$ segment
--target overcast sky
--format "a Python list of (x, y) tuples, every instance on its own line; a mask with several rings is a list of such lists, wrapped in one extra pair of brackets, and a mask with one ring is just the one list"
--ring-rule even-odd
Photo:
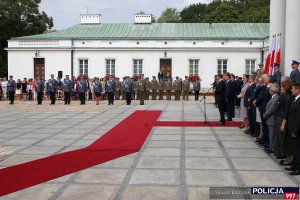
[(134, 18), (133, 15), (140, 11), (144, 11), (148, 14), (152, 14), (157, 18), (167, 7), (176, 8), (179, 10), (190, 4), (197, 3), (208, 3), (213, 0), (42, 0), (40, 6), (40, 11), (45, 11), (48, 15), (53, 17), (54, 21), (54, 29), (61, 29), (66, 28), (79, 23), (80, 21), (80, 14), (84, 14), (88, 12), (91, 14), (101, 14), (101, 23), (132, 23)]

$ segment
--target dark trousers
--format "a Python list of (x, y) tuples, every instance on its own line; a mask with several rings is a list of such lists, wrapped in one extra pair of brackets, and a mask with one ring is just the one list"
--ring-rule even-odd
[(70, 92), (64, 92), (64, 98), (65, 104), (70, 104)]
[(113, 106), (114, 98), (114, 92), (108, 92), (108, 97), (109, 105), (112, 104)]
[(292, 137), (292, 152), (294, 160), (294, 166), (300, 169), (300, 139), (299, 137), (297, 138)]
[(131, 94), (132, 96), (131, 92), (126, 92), (126, 101), (127, 105), (130, 105), (131, 103)]
[(38, 104), (42, 104), (43, 94), (43, 92), (38, 92), (37, 95), (37, 102)]
[(85, 104), (85, 92), (80, 92), (79, 95), (81, 104)]
[(220, 115), (220, 121), (223, 123), (225, 123), (225, 102), (217, 102), (218, 107)]
[(29, 101), (32, 101), (32, 90), (29, 90), (29, 94), (28, 92), (29, 97)]
[(51, 104), (55, 104), (56, 97), (55, 96), (55, 92), (50, 92), (50, 98)]
[(265, 143), (269, 144), (269, 131), (268, 127), (266, 123), (266, 121), (263, 117), (263, 113), (265, 113), (260, 111), (260, 113), (263, 129), (263, 139), (267, 142)]
[(227, 118), (230, 119), (234, 118), (234, 110), (235, 112), (234, 106), (234, 102), (235, 101), (231, 100), (226, 102), (226, 106)]
[(9, 96), (9, 99), (12, 105), (14, 103), (15, 93), (15, 91), (11, 91), (13, 92), (8, 92)]
[(195, 91), (195, 100), (198, 100), (199, 98), (199, 91)]

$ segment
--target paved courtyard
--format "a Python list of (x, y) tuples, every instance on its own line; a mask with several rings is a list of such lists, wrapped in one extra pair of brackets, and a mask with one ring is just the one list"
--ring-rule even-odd
[[(278, 164), (276, 159), (266, 153), (255, 143), (253, 138), (245, 134), (238, 128), (206, 127), (154, 127), (140, 152), (124, 157), (44, 183), (1, 197), (0, 199), (15, 199), (30, 200), (34, 199), (67, 200), (74, 200), (78, 199), (91, 200), (98, 199), (102, 200), (109, 199), (136, 200), (134, 199), (150, 200), (171, 199), (190, 200), (209, 199), (208, 188), (214, 186), (300, 186), (300, 177), (292, 177)], [(146, 101), (144, 106), (140, 106), (137, 101), (133, 101), (132, 106), (125, 105), (125, 101), (116, 101), (114, 106), (108, 106), (106, 101), (101, 102), (99, 106), (89, 100), (85, 106), (80, 106), (78, 102), (73, 102), (68, 106), (64, 106), (60, 100), (56, 106), (50, 106), (47, 101), (41, 106), (36, 106), (34, 102), (18, 102), (14, 105), (8, 105), (8, 102), (0, 102), (0, 168), (11, 166), (22, 163), (56, 154), (86, 147), (97, 139), (136, 110), (162, 110), (159, 120), (166, 121), (204, 121), (204, 111), (203, 102), (196, 102), (191, 100), (187, 102), (181, 101)], [(218, 120), (218, 110), (209, 102), (207, 108), (208, 121)]]

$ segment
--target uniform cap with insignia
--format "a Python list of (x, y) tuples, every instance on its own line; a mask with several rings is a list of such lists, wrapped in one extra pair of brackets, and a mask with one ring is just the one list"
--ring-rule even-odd
[(278, 66), (279, 68), (280, 64), (279, 63), (275, 63), (273, 64), (275, 68), (275, 66)]
[(263, 63), (259, 63), (258, 66), (263, 66)]
[(10, 78), (14, 76), (10, 75), (9, 78), (10, 76)]
[(293, 64), (299, 65), (300, 63), (298, 61), (294, 60), (292, 60), (292, 64), (290, 65), (295, 65)]

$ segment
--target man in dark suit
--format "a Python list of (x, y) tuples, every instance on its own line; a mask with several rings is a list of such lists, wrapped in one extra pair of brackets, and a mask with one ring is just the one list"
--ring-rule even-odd
[(281, 78), (281, 73), (279, 69), (280, 65), (281, 64), (275, 63), (274, 64), (274, 72), (272, 77), (273, 79), (273, 83), (275, 83), (279, 85), (279, 89), (280, 88)]
[(292, 69), (292, 71), (290, 75), (290, 77), (294, 84), (295, 83), (300, 83), (300, 73), (298, 67), (300, 63), (297, 61), (293, 60), (291, 65)]
[(233, 81), (232, 82), (230, 73), (226, 73), (224, 76), (225, 83), (225, 97), (226, 107), (227, 117), (226, 121), (232, 121), (232, 119), (234, 116), (235, 109), (234, 109), (235, 91), (235, 85)]
[(288, 122), (288, 127), (289, 135), (291, 136), (292, 140), (292, 146), (293, 162), (293, 166), (289, 168), (284, 168), (293, 172), (290, 172), (290, 175), (300, 175), (300, 122), (299, 124), (300, 118), (300, 83), (295, 83), (292, 89), (293, 94), (295, 97), (292, 104), (291, 105), (289, 111)]
[(217, 77), (218, 82), (215, 88), (214, 93), (215, 91), (216, 103), (217, 103), (220, 115), (220, 121), (217, 122), (218, 125), (224, 125), (225, 123), (225, 113), (224, 115), (225, 109), (225, 81), (223, 79), (223, 75), (221, 74), (220, 73)]
[(158, 77), (159, 81), (163, 79), (164, 79), (164, 75), (163, 71), (161, 71), (158, 73)]
[[(258, 136), (256, 131), (256, 112), (254, 112), (253, 111), (252, 107), (254, 107), (252, 103), (251, 102), (251, 96), (254, 96), (254, 91), (256, 87), (255, 81), (255, 77), (254, 75), (250, 75), (249, 78), (249, 82), (250, 86), (247, 89), (245, 93), (244, 100), (244, 106), (247, 107), (249, 123), (250, 127), (250, 129), (245, 131), (247, 132), (245, 133), (252, 134), (252, 136)], [(255, 111), (255, 107), (254, 110)]]

